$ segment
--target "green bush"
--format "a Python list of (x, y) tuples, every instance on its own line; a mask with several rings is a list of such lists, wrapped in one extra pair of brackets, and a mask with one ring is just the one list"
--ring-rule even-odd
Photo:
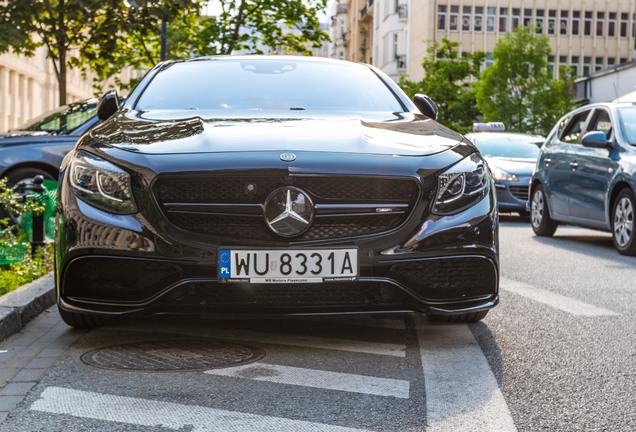
[(38, 248), (34, 257), (31, 257), (30, 252), (26, 254), (24, 260), (16, 263), (0, 266), (0, 296), (14, 290), (47, 274), (53, 270), (53, 248), (51, 244), (46, 246)]
[(20, 222), (32, 219), (32, 215), (42, 213), (45, 209), (40, 196), (21, 203), (12, 187), (7, 185), (7, 179), (0, 179), (0, 295), (5, 294), (48, 273), (53, 270), (53, 247), (50, 245), (37, 249), (35, 256), (31, 257), (30, 233), (26, 231)]

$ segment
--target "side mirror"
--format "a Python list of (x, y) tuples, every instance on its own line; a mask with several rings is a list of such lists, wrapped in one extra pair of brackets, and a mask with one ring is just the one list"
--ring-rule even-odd
[(581, 143), (584, 147), (597, 148), (610, 149), (610, 150), (614, 148), (614, 143), (608, 140), (606, 134), (601, 131), (592, 131), (585, 134), (582, 139)]
[(106, 120), (112, 116), (119, 109), (120, 101), (116, 90), (112, 90), (103, 95), (97, 105), (97, 114), (98, 118), (102, 120)]
[(421, 113), (434, 120), (436, 120), (438, 115), (438, 110), (436, 105), (431, 98), (425, 95), (421, 94), (416, 94), (413, 99), (414, 103)]

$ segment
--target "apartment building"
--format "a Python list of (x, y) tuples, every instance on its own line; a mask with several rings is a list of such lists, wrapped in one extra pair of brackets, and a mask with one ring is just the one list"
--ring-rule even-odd
[(426, 56), (427, 41), (437, 41), (446, 38), (458, 42), (462, 52), (467, 53), (480, 50), (486, 52), (488, 56), (485, 67), (492, 62), (492, 53), (498, 38), (520, 26), (535, 25), (537, 33), (547, 35), (550, 41), (553, 55), (548, 61), (556, 77), (559, 72), (559, 66), (571, 66), (576, 76), (587, 76), (594, 72), (633, 60), (634, 46), (634, 17), (636, 2), (624, 0), (400, 0), (339, 0), (335, 7), (341, 11), (336, 17), (339, 23), (346, 8), (346, 16), (344, 33), (349, 44), (344, 52), (347, 60), (363, 61), (360, 44), (355, 33), (369, 34), (367, 22), (374, 22), (371, 30), (373, 49), (373, 55), (365, 59), (394, 77), (403, 71), (413, 79), (423, 78), (422, 58)]
[[(58, 83), (50, 59), (46, 58), (46, 50), (40, 47), (32, 58), (9, 53), (0, 54), (0, 132), (17, 127), (30, 119), (58, 106)], [(87, 98), (93, 94), (92, 82), (84, 80), (79, 70), (72, 69), (67, 72), (67, 103)]]

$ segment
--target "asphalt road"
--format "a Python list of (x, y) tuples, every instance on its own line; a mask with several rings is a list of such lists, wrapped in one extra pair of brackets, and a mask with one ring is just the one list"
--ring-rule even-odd
[(502, 216), (501, 235), (502, 302), (479, 324), (434, 325), (424, 318), (411, 315), (232, 322), (158, 318), (85, 332), (66, 328), (53, 309), (35, 320), (21, 333), (0, 344), (0, 358), (7, 383), (0, 391), (0, 412), (7, 411), (0, 428), (2, 432), (37, 431), (431, 431), (636, 431), (636, 331), (631, 317), (636, 306), (636, 258), (623, 257), (614, 251), (609, 234), (561, 226), (553, 239), (534, 238), (527, 220)]

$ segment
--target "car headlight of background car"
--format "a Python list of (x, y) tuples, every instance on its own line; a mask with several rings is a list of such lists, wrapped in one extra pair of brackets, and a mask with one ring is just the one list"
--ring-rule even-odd
[(518, 177), (514, 174), (513, 174), (501, 169), (491, 169), (492, 175), (495, 181), (495, 182), (506, 181), (517, 181)]
[(482, 199), (488, 192), (490, 185), (490, 180), (489, 171), (482, 157), (474, 153), (453, 166), (440, 175), (438, 179), (438, 190), (434, 207), (432, 212), (442, 215), (447, 215), (460, 212)]
[(137, 207), (132, 195), (131, 180), (130, 176), (126, 171), (103, 159), (85, 151), (79, 151), (73, 155), (70, 165), (70, 184), (75, 195), (80, 199), (102, 210), (116, 214), (131, 214), (137, 212)]

